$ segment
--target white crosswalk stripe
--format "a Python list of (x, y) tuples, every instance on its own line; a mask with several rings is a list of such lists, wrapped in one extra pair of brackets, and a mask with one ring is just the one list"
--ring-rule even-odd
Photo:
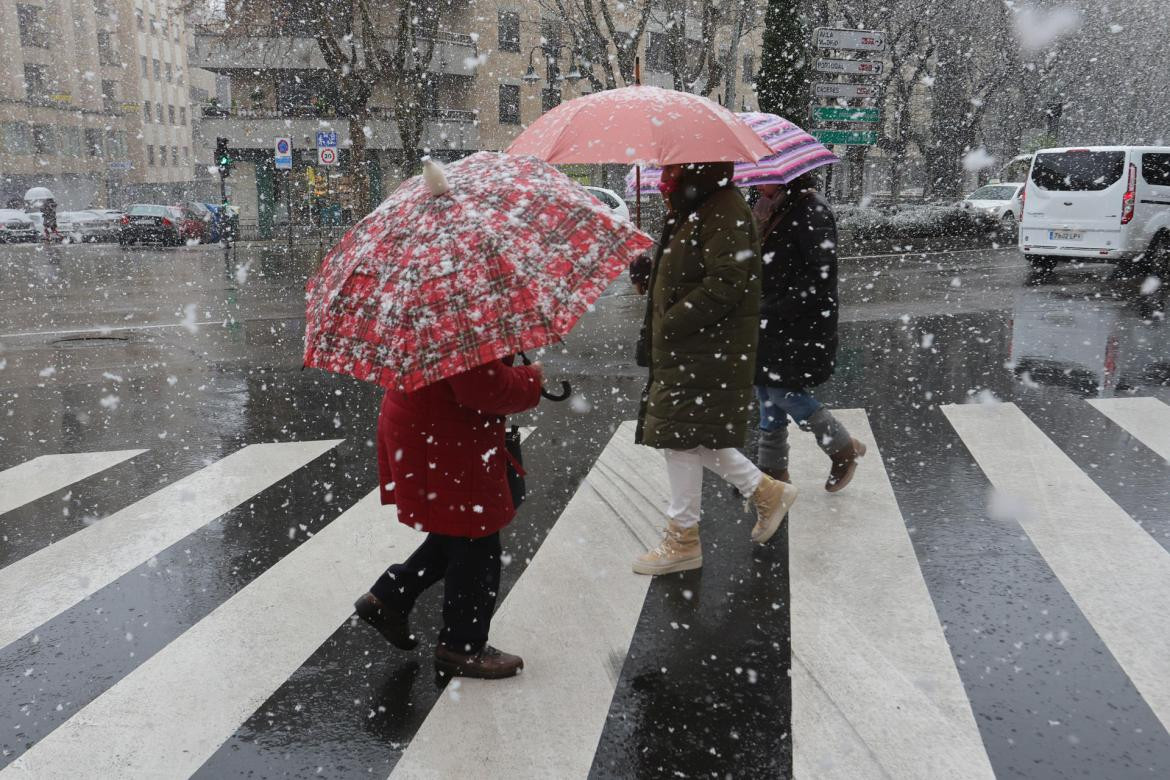
[(341, 440), (258, 444), (246, 447), (146, 497), (137, 502), (0, 570), (0, 593), (4, 594), (5, 609), (0, 619), (0, 647), (9, 644), (223, 514), (337, 445)]
[(1170, 632), (1170, 555), (1012, 403), (991, 405), (979, 404), (943, 407), (944, 412), (994, 487), (1020, 507), (1016, 519), (1163, 724), (1170, 729), (1170, 655), (1164, 651)]
[(505, 778), (585, 777), (589, 771), (621, 669), (614, 659), (625, 659), (651, 579), (630, 573), (631, 560), (657, 535), (669, 491), (660, 453), (634, 444), (634, 423), (620, 426), (492, 621), (492, 642), (524, 656), (527, 669), (516, 679), (500, 682), (464, 680), (436, 705), (394, 769), (393, 778), (440, 778), (464, 776), (471, 766), (478, 777)]
[[(850, 487), (838, 494), (817, 490), (830, 464), (809, 435), (793, 433), (790, 470), (803, 491), (790, 516), (789, 555), (793, 774), (798, 778), (990, 778), (994, 773), (976, 720), (865, 410), (844, 410), (836, 414), (870, 448)], [(492, 620), (492, 643), (525, 657), (525, 674), (508, 681), (458, 680), (441, 695), (395, 765), (391, 778), (439, 778), (473, 774), (485, 778), (588, 777), (652, 579), (630, 573), (630, 559), (658, 540), (669, 491), (660, 452), (633, 444), (633, 422), (617, 429)], [(0, 773), (1, 778), (74, 776), (79, 765), (95, 776), (142, 778), (189, 776), (199, 770), (350, 616), (353, 601), (388, 564), (406, 557), (422, 536), (394, 521), (393, 508), (382, 506), (371, 492), (59, 726)], [(1170, 630), (1170, 555), (1014, 404), (943, 406), (943, 413), (993, 487), (1021, 509), (1015, 518), (1160, 721), (1170, 727), (1170, 657), (1162, 650)], [(13, 641), (339, 443), (323, 441), (248, 447), (0, 571), (6, 611), (0, 619), (0, 647)], [(1170, 460), (1170, 406), (1152, 399), (1111, 399), (1089, 402), (1163, 458)], [(67, 468), (92, 474), (141, 452), (99, 453)], [(39, 496), (68, 484), (46, 460), (37, 466)]]
[(1170, 406), (1155, 398), (1131, 398), (1093, 399), (1088, 402), (1165, 460), (1170, 463)]
[[(839, 494), (805, 489), (790, 513), (789, 544), (791, 602), (793, 759), (795, 778), (990, 778), (994, 776), (962, 685), (864, 411), (833, 412), (870, 449), (849, 486)], [(809, 434), (792, 436), (791, 473), (797, 484), (810, 485), (823, 480), (830, 463)]]
[(141, 449), (47, 455), (38, 457), (0, 472), (0, 516), (10, 511), (109, 468), (145, 452)]
[(351, 614), (354, 597), (373, 582), (389, 563), (406, 557), (423, 535), (397, 522), (393, 507), (382, 507), (376, 489), (139, 667), (16, 760), (0, 777), (29, 772), (37, 776), (68, 776), (77, 766), (86, 766), (94, 776), (129, 778), (185, 777), (193, 773)]

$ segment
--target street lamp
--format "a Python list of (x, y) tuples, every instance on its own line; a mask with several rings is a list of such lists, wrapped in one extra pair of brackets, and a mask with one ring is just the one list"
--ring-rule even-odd
[(533, 84), (539, 82), (541, 79), (534, 66), (533, 55), (537, 48), (542, 48), (542, 46), (538, 44), (530, 49), (528, 57), (528, 66), (522, 80), (528, 83)]
[(571, 55), (571, 70), (563, 77), (566, 82), (575, 83), (585, 77), (580, 71), (576, 62), (576, 54), (574, 50)]

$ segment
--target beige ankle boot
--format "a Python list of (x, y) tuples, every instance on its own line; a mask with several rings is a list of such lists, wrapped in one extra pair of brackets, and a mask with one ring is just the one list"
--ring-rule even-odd
[(751, 532), (751, 540), (758, 544), (763, 544), (770, 540), (782, 523), (785, 516), (797, 497), (798, 491), (795, 486), (763, 474), (760, 482), (752, 497), (752, 502), (756, 507), (758, 520)]
[(702, 564), (702, 555), (698, 529), (698, 525), (682, 528), (671, 521), (666, 528), (664, 539), (659, 545), (635, 559), (633, 569), (634, 573), (649, 575), (658, 575), (700, 568)]

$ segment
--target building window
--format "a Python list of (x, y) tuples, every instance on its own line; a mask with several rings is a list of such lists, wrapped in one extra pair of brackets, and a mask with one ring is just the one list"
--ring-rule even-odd
[(168, 118), (169, 124), (174, 125), (176, 116), (175, 111), (175, 107), (171, 104), (168, 108)]
[(750, 52), (743, 54), (743, 81), (748, 82), (752, 81), (755, 77), (754, 62), (754, 54)]
[(135, 15), (136, 23), (138, 30), (143, 31), (145, 28), (143, 10), (136, 8), (135, 11)]
[(88, 128), (84, 131), (85, 135), (86, 152), (89, 157), (98, 158), (103, 157), (103, 151), (101, 131), (98, 129)]
[(510, 11), (498, 11), (498, 47), (500, 51), (513, 52), (520, 52), (520, 16), (518, 12)]
[(148, 78), (148, 62), (146, 56), (140, 56), (141, 70), (141, 78)]
[(187, 122), (187, 110), (185, 106), (181, 106), (179, 109), (180, 123), (182, 126), (186, 126)]
[(520, 124), (520, 87), (515, 85), (499, 85), (499, 124)]
[(161, 103), (157, 103), (155, 107), (156, 111), (156, 123), (162, 124), (163, 120), (163, 107)]
[(121, 159), (125, 157), (126, 148), (124, 132), (107, 129), (106, 134), (106, 151), (110, 158), (117, 159)]
[(24, 77), (26, 93), (30, 99), (45, 98), (48, 96), (48, 82), (46, 70), (45, 66), (35, 65), (24, 65)]
[(183, 67), (176, 65), (175, 68), (175, 79), (178, 84), (183, 84)]
[(34, 153), (38, 155), (51, 155), (56, 154), (56, 148), (54, 128), (50, 125), (33, 124), (32, 127), (32, 143)]
[(117, 98), (117, 82), (110, 80), (102, 80), (101, 86), (103, 101), (103, 109), (108, 114), (114, 114), (119, 113), (119, 108)]
[(94, 0), (94, 4), (95, 14), (101, 16), (110, 16), (111, 10), (109, 0)]
[(153, 166), (154, 164), (154, 145), (146, 145), (147, 160), (147, 164)]
[(172, 82), (173, 76), (172, 66), (169, 62), (165, 64), (165, 76), (167, 82)]
[(670, 70), (668, 54), (667, 37), (664, 33), (650, 32), (646, 52), (646, 64), (647, 70), (665, 72)]
[(151, 122), (151, 105), (150, 101), (144, 101), (143, 106), (143, 116), (144, 122)]
[(542, 112), (547, 112), (559, 105), (562, 99), (561, 90), (553, 88), (547, 88), (542, 90)]
[(171, 165), (177, 167), (178, 165), (178, 146), (171, 146)]
[(118, 61), (116, 53), (113, 45), (112, 34), (107, 31), (97, 31), (97, 45), (99, 57), (99, 62), (103, 65), (117, 65)]
[(185, 146), (183, 148), (183, 155), (184, 163), (189, 163), (189, 147)]
[(160, 167), (167, 167), (167, 147), (164, 145), (159, 145), (158, 149), (158, 153), (159, 163)]
[(153, 75), (155, 80), (161, 80), (161, 68), (160, 61), (156, 58), (152, 58), (153, 68)]
[(49, 38), (48, 31), (43, 18), (44, 9), (36, 6), (26, 5), (17, 5), (19, 33), (22, 46), (42, 48), (49, 48)]
[(29, 134), (29, 126), (22, 122), (7, 122), (0, 126), (0, 136), (3, 142), (3, 147), (12, 154), (28, 154), (31, 150), (31, 144)]
[(58, 128), (61, 155), (76, 157), (81, 156), (81, 136), (79, 127), (62, 126)]

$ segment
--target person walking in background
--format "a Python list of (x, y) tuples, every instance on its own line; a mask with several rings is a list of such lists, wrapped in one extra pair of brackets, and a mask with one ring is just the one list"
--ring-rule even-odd
[(59, 238), (56, 203), (54, 198), (48, 198), (43, 203), (41, 210), (44, 232), (44, 238), (46, 242), (51, 242), (55, 238)]
[(760, 280), (760, 247), (750, 209), (731, 183), (733, 166), (730, 162), (665, 166), (660, 186), (668, 208), (667, 220), (649, 276), (647, 305), (638, 352), (638, 362), (650, 370), (640, 409), (636, 442), (664, 450), (671, 493), (667, 526), (662, 543), (633, 561), (634, 573), (656, 575), (698, 568), (703, 564), (699, 530), (703, 469), (709, 468), (754, 502), (758, 519), (750, 535), (753, 542), (764, 544), (773, 536), (797, 495), (796, 488), (765, 475), (735, 447), (744, 446), (751, 399), (759, 324)]
[(754, 213), (763, 241), (763, 285), (756, 381), (760, 418), (757, 466), (775, 479), (788, 482), (788, 417), (815, 435), (817, 443), (833, 462), (824, 488), (833, 493), (849, 484), (866, 449), (808, 390), (829, 380), (836, 365), (838, 309), (837, 228), (829, 203), (816, 191), (812, 174), (806, 174), (785, 185), (762, 185)]
[(436, 671), (440, 677), (462, 676), (493, 679), (513, 676), (524, 667), (521, 657), (502, 652), (487, 644), (501, 574), (501, 531), (516, 515), (506, 475), (510, 457), (505, 446), (504, 416), (536, 407), (541, 397), (542, 371), (540, 365), (518, 366), (498, 360), (408, 393), (387, 390), (382, 401), (377, 433), (377, 448), (382, 504), (397, 504), (399, 522), (429, 534), (407, 561), (391, 566), (355, 604), (357, 615), (399, 649), (414, 650), (418, 642), (409, 629), (409, 616), (418, 597), (431, 586), (444, 580), (443, 626), (435, 653)]

